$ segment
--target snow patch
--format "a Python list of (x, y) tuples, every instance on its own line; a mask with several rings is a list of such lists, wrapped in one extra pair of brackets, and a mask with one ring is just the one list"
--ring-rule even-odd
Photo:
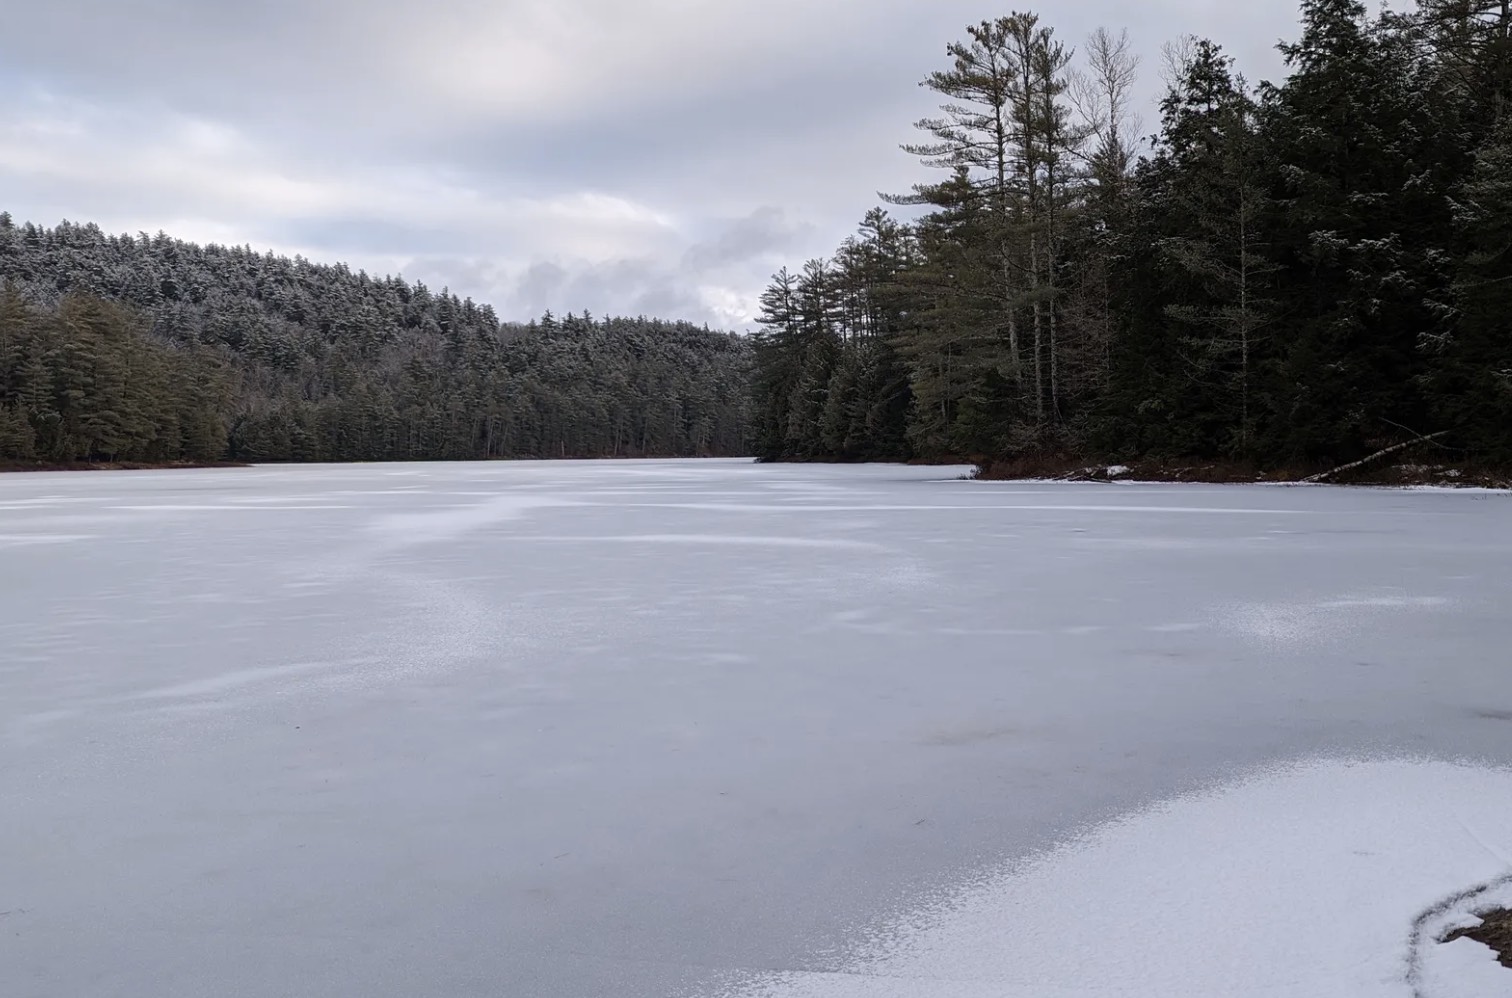
[(228, 671), (211, 677), (133, 694), (126, 699), (133, 700), (167, 700), (205, 696), (214, 696), (255, 684), (269, 682), (318, 671), (330, 670), (335, 663), (313, 662)]
[(1512, 973), (1498, 963), (1495, 955), (1489, 948), (1469, 939), (1459, 939), (1446, 944), (1430, 943), (1430, 956), (1419, 976), (1414, 998), (1505, 998), (1512, 988), (1506, 981)]
[(677, 502), (673, 503), (642, 503), (616, 504), (632, 508), (654, 508), (733, 513), (894, 512), (953, 512), (965, 511), (988, 512), (1020, 511), (1033, 512), (1057, 512), (1128, 513), (1218, 515), (1271, 515), (1284, 516), (1309, 515), (1314, 511), (1297, 509), (1196, 506), (1174, 506), (1091, 504), (1018, 504), (996, 505), (981, 504), (967, 505), (934, 503), (930, 504), (808, 505), (767, 505), (743, 503), (719, 503)]
[(982, 878), (902, 919), (870, 930), (854, 957), (830, 968), (759, 973), (714, 983), (700, 993), (728, 998), (998, 998), (1009, 996), (1228, 998), (1488, 998), (1512, 991), (1512, 973), (1490, 961), (1487, 948), (1423, 941), (1419, 954), (1411, 942), (1415, 919), (1448, 894), (1508, 876), (1512, 859), (1512, 771), (1435, 761), (1317, 761), (1268, 770), (1226, 786), (1177, 797), (1088, 831), (1039, 857)]
[(757, 535), (702, 534), (675, 534), (601, 535), (521, 535), (509, 538), (514, 541), (599, 544), (614, 543), (626, 544), (735, 546), (750, 547), (802, 548), (875, 552), (886, 551), (886, 547), (877, 543), (835, 539)]
[(1322, 609), (1344, 609), (1367, 608), (1382, 609), (1435, 608), (1449, 605), (1450, 600), (1440, 597), (1377, 596), (1379, 597), (1349, 597), (1322, 602), (1316, 605)]
[(57, 544), (78, 542), (92, 539), (96, 535), (76, 534), (0, 534), (0, 547), (11, 547), (46, 544)]
[(307, 510), (344, 510), (356, 508), (348, 505), (321, 503), (322, 504), (261, 506), (238, 503), (219, 504), (132, 504), (108, 506), (108, 509), (137, 512), (252, 512), (256, 511), (277, 512)]
[(1229, 609), (1227, 618), (1230, 626), (1244, 633), (1274, 642), (1287, 643), (1336, 636), (1362, 626), (1367, 618), (1362, 612), (1389, 610), (1437, 610), (1453, 606), (1452, 601), (1444, 597), (1393, 595), (1363, 596), (1347, 595), (1308, 603), (1287, 603), (1271, 602), (1242, 604)]
[(389, 514), (377, 517), (367, 523), (367, 532), (381, 536), (392, 548), (454, 540), (473, 532), (505, 521), (516, 520), (535, 510), (554, 507), (578, 505), (571, 501), (541, 496), (519, 495), (505, 495), (481, 503), (442, 508), (431, 511)]
[[(1414, 926), (1410, 943), (1408, 979), (1414, 990), (1414, 998), (1480, 998), (1484, 996), (1505, 996), (1511, 989), (1512, 973), (1500, 964), (1492, 949), (1472, 939), (1462, 938), (1449, 942), (1442, 941), (1456, 929), (1477, 927), (1481, 922), (1480, 914), (1489, 910), (1512, 908), (1512, 873), (1497, 880), (1459, 892), (1425, 911)], [(1491, 844), (1482, 842), (1487, 849), (1497, 851)], [(1512, 858), (1505, 858), (1508, 866), (1512, 868)], [(1466, 827), (1466, 834), (1476, 835)]]

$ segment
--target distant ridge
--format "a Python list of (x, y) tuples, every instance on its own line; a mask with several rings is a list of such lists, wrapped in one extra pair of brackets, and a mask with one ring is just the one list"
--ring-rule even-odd
[(22, 225), (0, 215), (0, 462), (85, 462), (447, 460), (523, 457), (735, 456), (748, 454), (750, 348), (747, 339), (682, 322), (548, 314), (528, 324), (501, 324), (490, 306), (403, 280), (238, 247), (202, 246), (163, 235), (108, 235), (95, 224)]

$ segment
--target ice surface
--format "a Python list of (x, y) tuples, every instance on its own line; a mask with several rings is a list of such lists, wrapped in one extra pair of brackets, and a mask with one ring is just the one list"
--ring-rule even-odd
[[(1405, 994), (1413, 921), (1424, 908), (1510, 870), (1505, 765), (1511, 763), (1512, 497), (1500, 493), (957, 481), (950, 469), (778, 467), (719, 461), (312, 467), (0, 476), (0, 996), (23, 998), (338, 995), (706, 996), (765, 987), (780, 995), (882, 994), (889, 981), (846, 972), (920, 973), (894, 994), (1025, 995), (1081, 993), (1088, 982), (1183, 994), (1179, 966), (1246, 966), (1276, 994), (1333, 994), (1368, 971), (1376, 994)], [(1423, 988), (1493, 981), (1489, 950), (1464, 940), (1424, 950), (1417, 977)], [(1263, 955), (1295, 943), (1287, 979)], [(1191, 946), (1141, 927), (1188, 930)], [(1145, 909), (1120, 921), (1138, 884)]]

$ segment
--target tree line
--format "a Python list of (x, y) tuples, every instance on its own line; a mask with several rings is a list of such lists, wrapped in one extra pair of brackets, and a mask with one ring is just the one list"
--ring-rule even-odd
[(982, 21), (948, 49), (948, 65), (922, 82), (941, 99), (940, 114), (916, 123), (923, 140), (903, 147), (940, 173), (883, 203), (910, 208), (906, 222), (877, 207), (833, 257), (777, 274), (763, 296), (753, 384), (755, 450), (766, 459), (1076, 456), (1115, 459), (1203, 458), (1275, 467), (1352, 460), (1394, 443), (1434, 435), (1473, 461), (1512, 466), (1512, 4), (1505, 0), (1421, 0), (1416, 11), (1369, 13), (1359, 0), (1303, 0), (1298, 40), (1281, 45), (1288, 74), (1282, 82), (1251, 85), (1214, 41), (1188, 37), (1166, 48), (1157, 134), (1141, 141), (1132, 108), (1139, 67), (1125, 35), (1096, 31), (1077, 54), (1033, 13)]
[(21, 226), (0, 212), (0, 460), (54, 462), (447, 460), (517, 457), (748, 455), (750, 341), (677, 321), (548, 314), (527, 324), (500, 323), (490, 307), (424, 285), (235, 247), (200, 246), (163, 236), (109, 236), (93, 225)]

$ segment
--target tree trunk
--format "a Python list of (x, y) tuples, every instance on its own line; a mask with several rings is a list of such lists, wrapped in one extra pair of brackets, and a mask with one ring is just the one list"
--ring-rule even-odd
[(1303, 479), (1303, 483), (1318, 483), (1363, 466), (1381, 458), (1423, 443), (1431, 442), (1448, 435), (1449, 431), (1442, 431), (1428, 436), (1424, 436), (1388, 447), (1359, 460), (1337, 467), (1325, 472)]

